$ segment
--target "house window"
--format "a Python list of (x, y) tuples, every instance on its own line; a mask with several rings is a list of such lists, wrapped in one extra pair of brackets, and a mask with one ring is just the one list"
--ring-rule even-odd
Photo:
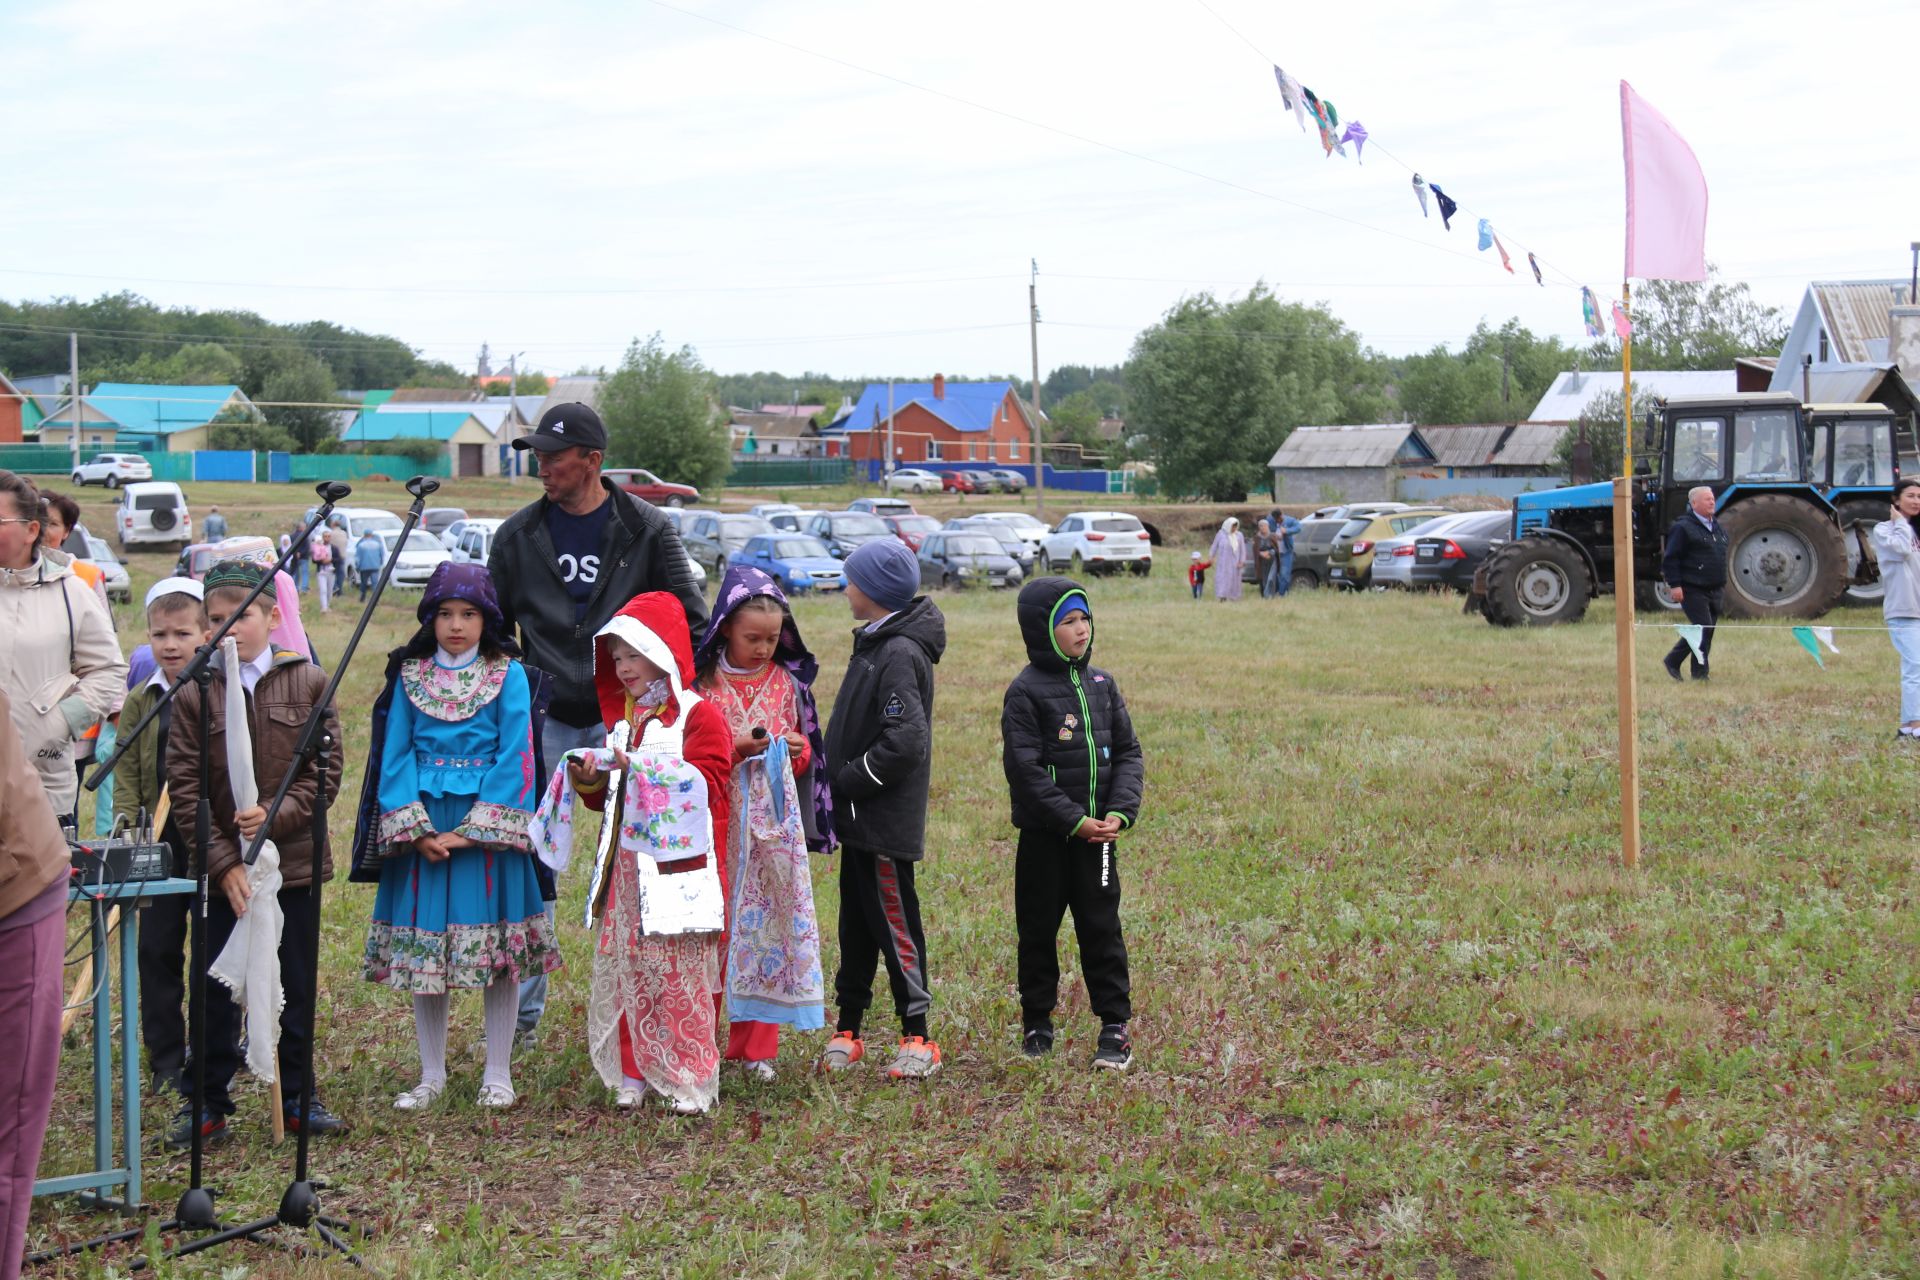
[(926, 446), (926, 461), (944, 461), (942, 442), (936, 439), (928, 439)]
[(1020, 448), (1020, 443), (1017, 437), (1009, 441), (1009, 460), (1017, 462), (1019, 458)]

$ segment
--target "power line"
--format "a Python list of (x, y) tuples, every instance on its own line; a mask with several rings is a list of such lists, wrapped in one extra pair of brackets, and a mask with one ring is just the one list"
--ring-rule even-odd
[(895, 277), (817, 282), (794, 282), (730, 285), (569, 287), (518, 288), (397, 285), (320, 284), (151, 277), (0, 267), (0, 275), (11, 275), (205, 287), (348, 293), (375, 293), (494, 297), (538, 297), (684, 295), (806, 291), (1003, 281), (1022, 278), (1016, 273), (907, 279)]

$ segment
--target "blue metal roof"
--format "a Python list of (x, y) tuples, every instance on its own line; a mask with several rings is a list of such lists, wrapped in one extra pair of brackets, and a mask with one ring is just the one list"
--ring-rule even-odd
[(413, 412), (380, 408), (361, 413), (355, 422), (342, 433), (343, 442), (380, 442), (403, 438), (447, 441), (473, 416), (470, 412), (440, 411)]
[[(113, 420), (124, 432), (162, 436), (204, 425), (213, 419), (241, 389), (235, 385), (177, 385), (118, 383), (100, 383), (84, 399), (91, 409)], [(67, 416), (64, 411), (45, 425), (65, 425)]]
[[(988, 382), (945, 382), (943, 399), (935, 399), (932, 382), (895, 382), (890, 390), (895, 415), (916, 403), (960, 432), (986, 432), (993, 426), (1000, 409), (1014, 386), (1005, 380)], [(889, 387), (885, 382), (867, 384), (851, 413), (825, 430), (846, 432), (884, 429), (888, 413)]]

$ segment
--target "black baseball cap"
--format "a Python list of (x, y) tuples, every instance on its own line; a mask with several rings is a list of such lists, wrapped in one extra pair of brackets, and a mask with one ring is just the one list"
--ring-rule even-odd
[(601, 419), (593, 408), (581, 401), (554, 405), (543, 414), (533, 432), (513, 440), (513, 447), (521, 449), (529, 448), (545, 453), (576, 447), (581, 447), (604, 452), (607, 445), (607, 435)]

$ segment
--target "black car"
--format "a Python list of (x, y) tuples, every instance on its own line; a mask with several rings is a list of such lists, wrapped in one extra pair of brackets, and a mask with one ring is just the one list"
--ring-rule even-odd
[(859, 546), (867, 542), (895, 538), (893, 530), (877, 515), (854, 511), (819, 512), (805, 525), (803, 531), (824, 543), (833, 557), (843, 559)]
[(1024, 579), (1017, 562), (1002, 550), (1000, 542), (985, 532), (943, 529), (927, 535), (921, 545), (918, 555), (922, 588), (976, 586), (1017, 587)]
[(1022, 538), (1008, 523), (986, 517), (958, 517), (948, 520), (945, 530), (985, 534), (996, 539), (1004, 552), (1018, 563), (1023, 574), (1032, 575), (1037, 555), (1035, 545)]
[(1464, 593), (1470, 589), (1476, 570), (1492, 550), (1510, 539), (1513, 516), (1511, 511), (1488, 511), (1457, 521), (1443, 533), (1415, 538), (1414, 562), (1409, 576), (1413, 587), (1444, 587)]

